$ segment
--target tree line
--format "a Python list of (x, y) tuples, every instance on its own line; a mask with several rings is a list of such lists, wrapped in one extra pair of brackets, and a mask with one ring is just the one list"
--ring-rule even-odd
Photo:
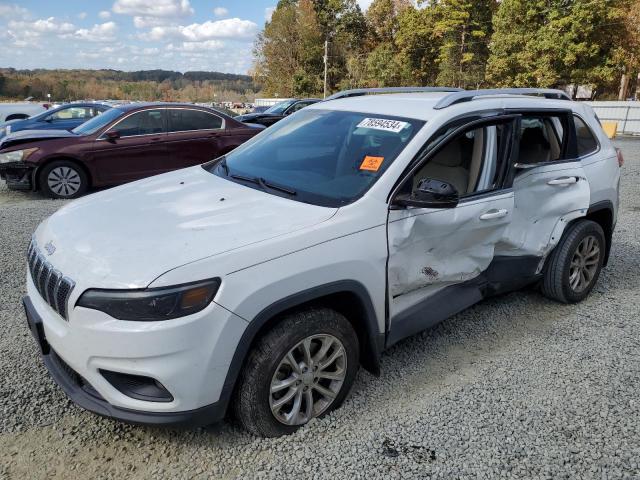
[(236, 101), (246, 101), (254, 99), (257, 88), (251, 76), (212, 72), (195, 71), (183, 73), (174, 71), (158, 70), (123, 72), (116, 70), (19, 70), (8, 68), (0, 70), (0, 98), (17, 100), (32, 97), (39, 100), (46, 100), (49, 93), (53, 101), (62, 101), (86, 99), (103, 99), (165, 101), (210, 102), (215, 100)]
[(271, 18), (257, 38), (254, 48), (253, 78), (263, 86), (266, 94), (280, 96), (319, 96), (324, 90), (324, 50), (327, 41), (327, 88), (329, 92), (350, 88), (397, 86), (450, 86), (466, 88), (506, 87), (536, 87), (561, 88), (584, 86), (592, 98), (627, 98), (640, 88), (640, 0), (418, 0), (417, 6), (412, 0), (374, 0), (364, 14), (355, 0), (280, 0)]

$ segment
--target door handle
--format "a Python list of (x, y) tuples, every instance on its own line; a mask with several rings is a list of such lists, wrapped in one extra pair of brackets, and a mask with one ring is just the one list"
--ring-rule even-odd
[(574, 177), (561, 177), (548, 181), (548, 185), (555, 186), (568, 186), (574, 184), (578, 182), (578, 177), (572, 176)]
[(506, 217), (508, 214), (508, 210), (504, 209), (492, 209), (485, 213), (480, 216), (480, 220), (488, 220)]

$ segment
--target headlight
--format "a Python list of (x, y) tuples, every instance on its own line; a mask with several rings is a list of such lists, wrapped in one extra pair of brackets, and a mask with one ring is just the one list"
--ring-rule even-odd
[(12, 126), (8, 125), (4, 127), (0, 127), (0, 136), (4, 136), (10, 134), (11, 132), (11, 127)]
[(32, 149), (18, 150), (2, 153), (0, 153), (0, 163), (8, 163), (24, 161), (35, 152), (39, 149), (37, 148), (30, 148)]
[(76, 305), (101, 311), (117, 319), (133, 321), (155, 321), (172, 319), (189, 315), (199, 312), (211, 303), (220, 285), (220, 278), (178, 286), (136, 290), (105, 290), (91, 289), (84, 292), (78, 301)]

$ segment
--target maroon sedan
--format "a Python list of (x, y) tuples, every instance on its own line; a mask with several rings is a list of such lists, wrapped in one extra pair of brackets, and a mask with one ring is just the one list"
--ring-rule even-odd
[(64, 130), (22, 131), (6, 136), (0, 144), (0, 177), (6, 180), (9, 189), (40, 190), (53, 198), (75, 198), (91, 187), (112, 186), (172, 170), (203, 163), (227, 153), (261, 131), (262, 127), (246, 125), (217, 110), (188, 104), (160, 103), (118, 105), (69, 132)]

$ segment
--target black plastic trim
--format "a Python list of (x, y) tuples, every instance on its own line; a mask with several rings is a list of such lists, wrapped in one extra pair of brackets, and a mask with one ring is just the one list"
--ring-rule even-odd
[(616, 224), (615, 209), (612, 201), (608, 200), (604, 200), (602, 201), (596, 202), (590, 205), (587, 213), (587, 217), (592, 214), (602, 211), (607, 211), (610, 213), (612, 221), (609, 232), (605, 231), (606, 241), (605, 256), (603, 266), (607, 266), (609, 261), (612, 243), (612, 239)]
[[(119, 420), (127, 423), (162, 426), (175, 426), (192, 427), (208, 425), (217, 422), (224, 417), (226, 405), (219, 401), (195, 410), (176, 412), (149, 412), (134, 410), (113, 406), (103, 399), (91, 394), (86, 390), (73, 382), (62, 366), (54, 357), (54, 353), (49, 347), (44, 336), (44, 331), (42, 327), (42, 321), (29, 297), (25, 295), (23, 302), (27, 315), (29, 326), (34, 336), (39, 335), (38, 341), (41, 347), (43, 361), (53, 379), (71, 400), (80, 407), (102, 416)], [(47, 348), (42, 348), (43, 344)]]
[(533, 256), (496, 256), (487, 269), (478, 276), (465, 282), (447, 287), (426, 298), (397, 315), (390, 320), (390, 329), (386, 344), (387, 348), (401, 340), (434, 326), (486, 298), (494, 295), (516, 290), (533, 283), (540, 278), (540, 274), (535, 273), (542, 258)]

